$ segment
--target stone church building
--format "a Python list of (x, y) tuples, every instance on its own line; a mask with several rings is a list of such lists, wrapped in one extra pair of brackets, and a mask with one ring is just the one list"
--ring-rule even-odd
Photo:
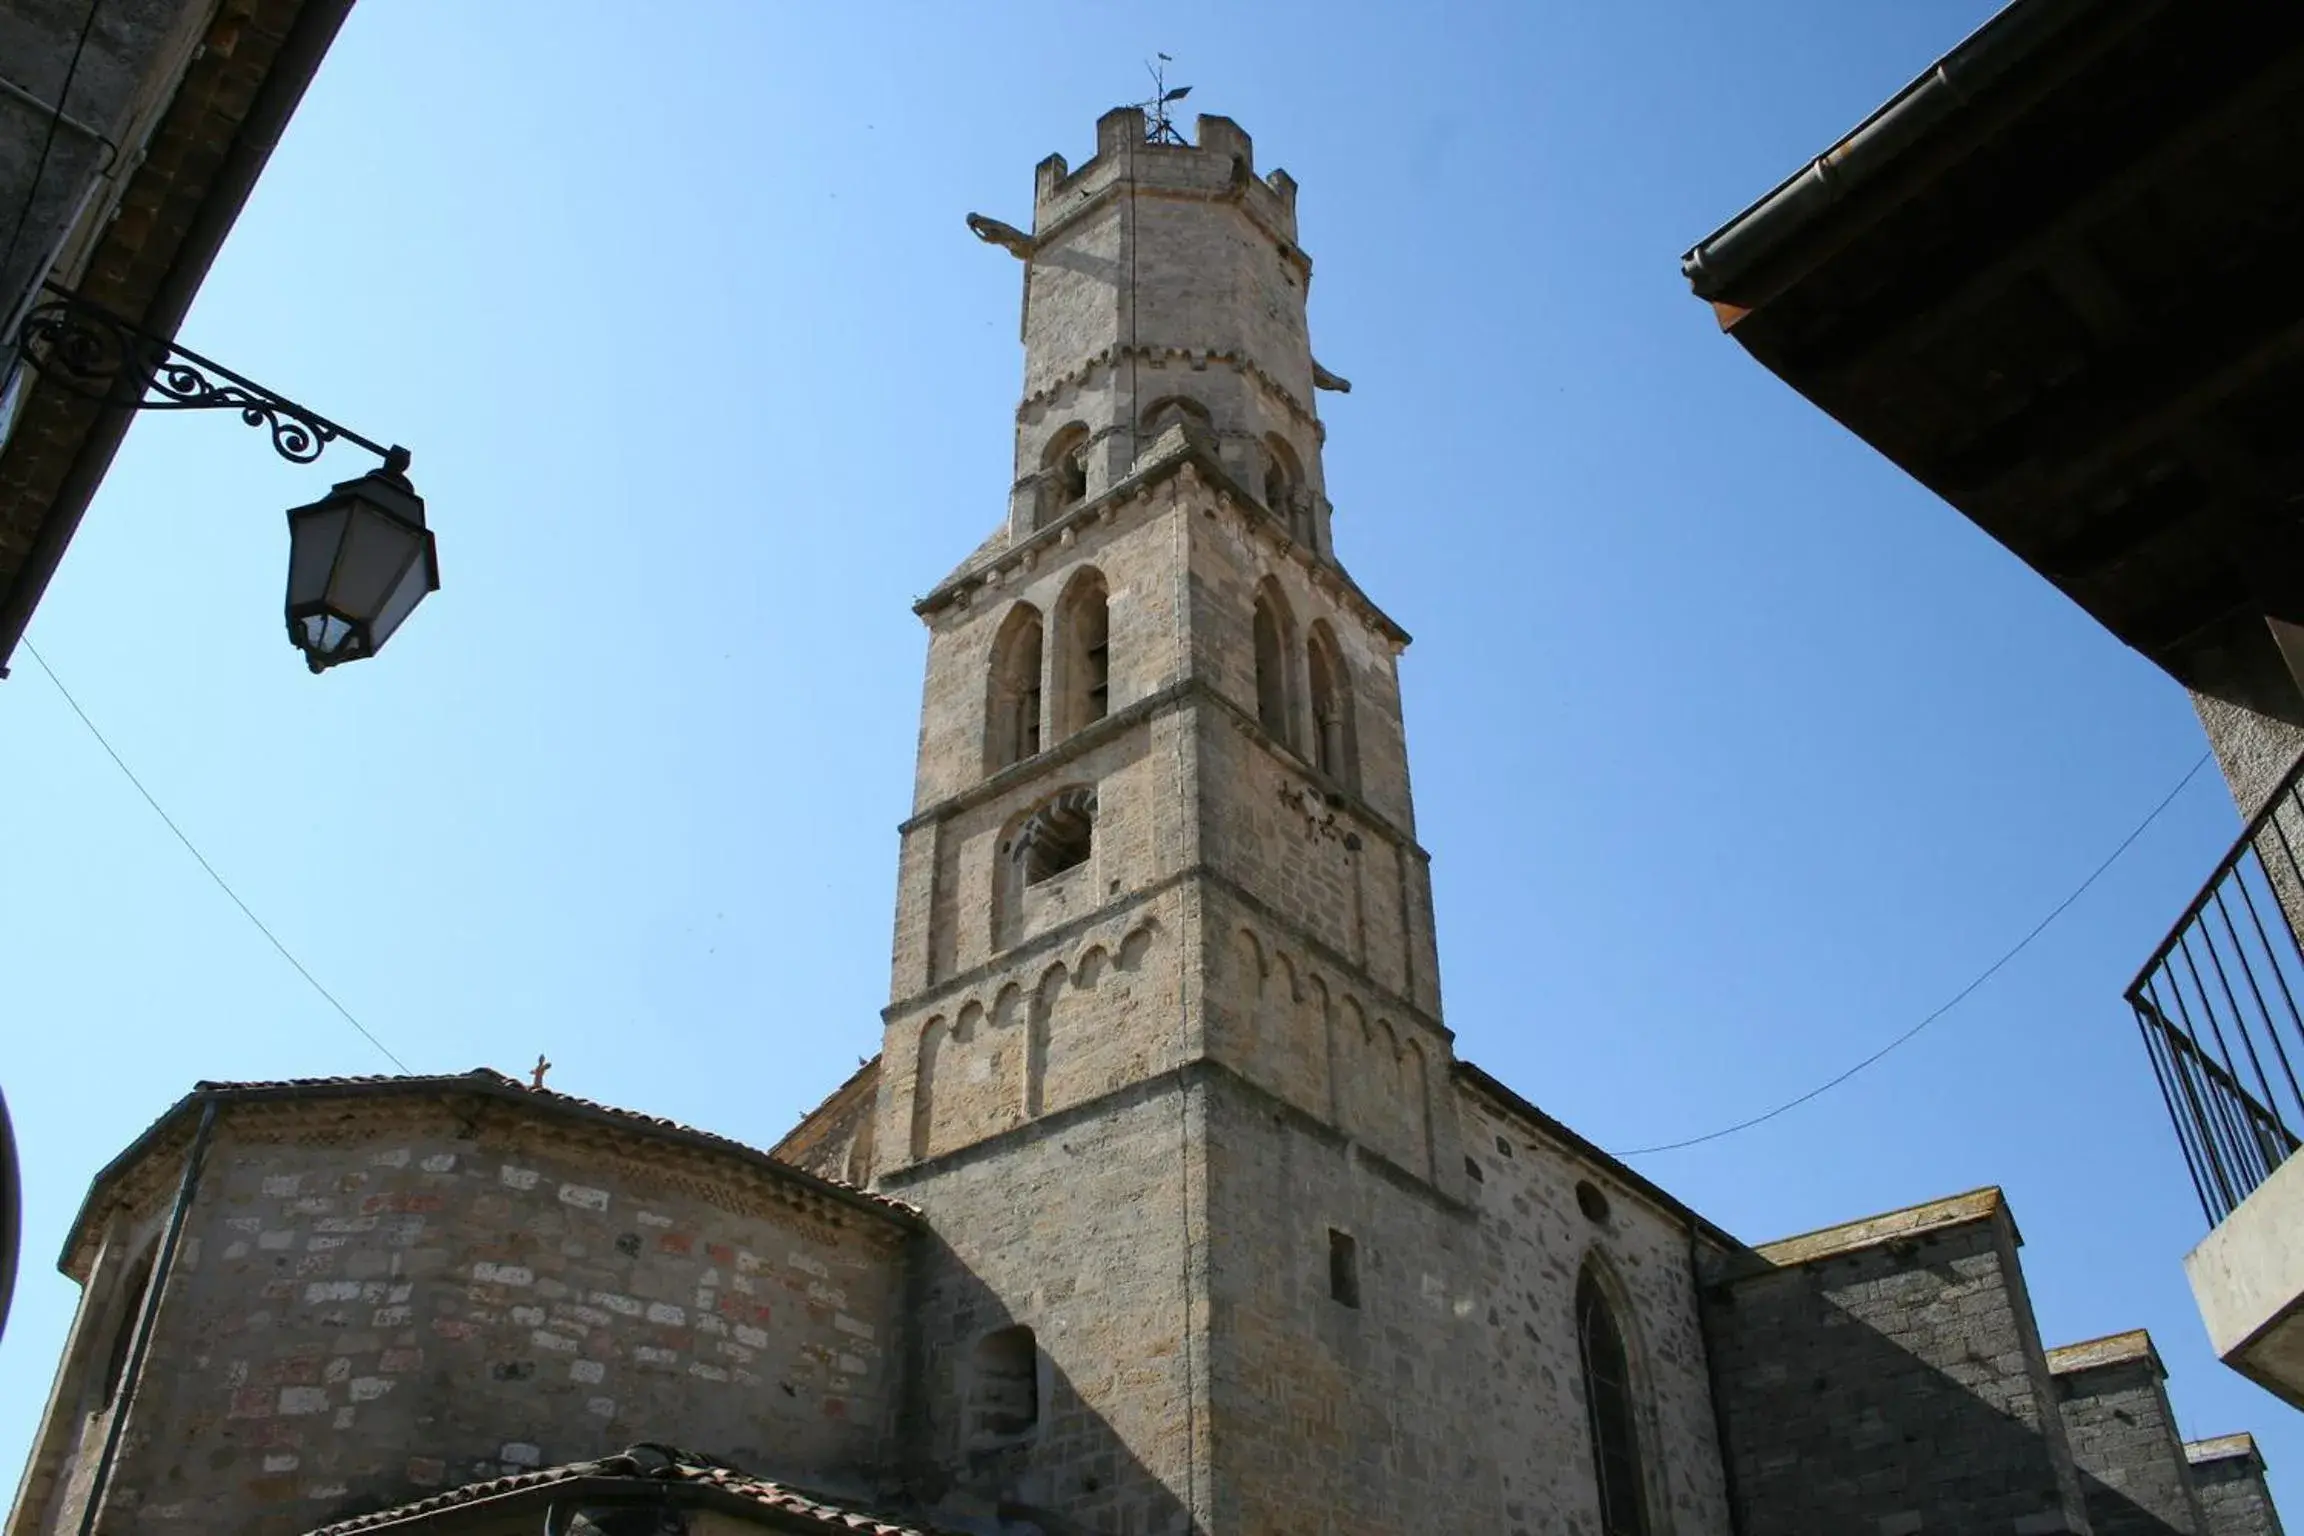
[(929, 633), (915, 800), (902, 828), (891, 985), (879, 1054), (771, 1150), (493, 1074), (200, 1084), (95, 1178), (61, 1260), (84, 1296), (5, 1534), (787, 1531), (1320, 1536), (1437, 1531), (1592, 1536), (2275, 1536), (2261, 1460), (2245, 1434), (2185, 1444), (2141, 1332), (2047, 1349), (2025, 1292), (2015, 1217), (1991, 1188), (1756, 1247), (1722, 1230), (1456, 1054), (1442, 1012), (1427, 850), (1418, 843), (1395, 663), (1408, 638), (1337, 559), (1316, 392), (1349, 387), (1312, 358), (1293, 180), (1254, 172), (1250, 139), (1227, 119), (1200, 117), (1196, 143), (1153, 142), (1135, 109), (1105, 115), (1089, 162), (1039, 165), (1030, 231), (971, 215), (970, 228), (1023, 265), (1025, 374), (1006, 517), (916, 608)]

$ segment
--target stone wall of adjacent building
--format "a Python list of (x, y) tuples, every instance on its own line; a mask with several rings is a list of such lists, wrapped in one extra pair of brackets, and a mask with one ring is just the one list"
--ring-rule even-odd
[(1844, 1532), (1999, 1531), (2024, 1536), (2086, 1531), (2082, 1498), (2017, 1258), (2017, 1231), (1995, 1189), (1760, 1248), (1752, 1262), (1724, 1265), (1707, 1291), (1726, 1454), (1745, 1529), (1780, 1536), (1844, 1536)]
[(2196, 1495), (2202, 1515), (2202, 1536), (2283, 1536), (2283, 1528), (2265, 1480), (2265, 1465), (2251, 1435), (2241, 1433), (2188, 1443), (2184, 1449), (2192, 1471)]
[[(645, 1438), (709, 1448), (756, 1470), (871, 1487), (887, 1473), (896, 1398), (902, 1223), (757, 1165), (494, 1100), (398, 1096), (224, 1105), (159, 1307), (147, 1370), (120, 1389), (128, 1417), (99, 1530), (291, 1532), (469, 1480), (600, 1455)], [(89, 1278), (80, 1345), (68, 1359), (50, 1432), (9, 1528), (11, 1536), (72, 1530), (105, 1426), (90, 1385), (116, 1338), (118, 1275), (149, 1249), (165, 1199), (127, 1219)]]
[(2093, 1536), (2203, 1536), (2190, 1472), (2164, 1388), (2165, 1371), (2147, 1335), (2137, 1331), (2050, 1350), (2047, 1358), (2067, 1439), (2080, 1479)]

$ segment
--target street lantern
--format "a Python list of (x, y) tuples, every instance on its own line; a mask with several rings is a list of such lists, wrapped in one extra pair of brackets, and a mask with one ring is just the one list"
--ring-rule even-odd
[(12, 348), (64, 390), (122, 410), (226, 410), (248, 426), (268, 431), (274, 451), (292, 463), (308, 465), (339, 440), (382, 458), (382, 467), (336, 486), (320, 501), (288, 511), (291, 545), (286, 610), (288, 633), (314, 673), (375, 654), (425, 595), (439, 587), (434, 537), (425, 527), (423, 504), (406, 478), (409, 450), (383, 446), (173, 341), (152, 334), (78, 294), (46, 284), (47, 298), (25, 314)]
[(304, 653), (311, 672), (374, 655), (425, 595), (439, 587), (435, 541), (424, 522), (423, 503), (406, 478), (408, 451), (394, 446), (381, 468), (335, 486), (322, 500), (288, 511), (291, 544), (285, 613), (290, 640)]

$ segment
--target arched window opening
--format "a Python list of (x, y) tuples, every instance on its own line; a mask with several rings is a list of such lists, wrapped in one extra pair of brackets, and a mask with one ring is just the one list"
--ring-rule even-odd
[(1039, 522), (1045, 524), (1082, 502), (1087, 495), (1086, 456), (1090, 434), (1084, 423), (1072, 422), (1061, 429), (1050, 439), (1042, 454), (1039, 508)]
[(1291, 447), (1276, 434), (1266, 438), (1266, 468), (1264, 484), (1264, 499), (1267, 509), (1286, 524), (1292, 536), (1301, 540), (1309, 534), (1309, 508), (1303, 490), (1303, 474), (1300, 462)]
[(1307, 652), (1309, 690), (1313, 716), (1313, 743), (1315, 766), (1326, 775), (1350, 788), (1358, 788), (1356, 733), (1354, 729), (1351, 682), (1333, 632), (1323, 620), (1312, 625)]
[(1012, 856), (1022, 869), (1026, 886), (1037, 884), (1086, 863), (1092, 851), (1096, 802), (1092, 791), (1077, 788), (1059, 794), (1028, 817), (1016, 838)]
[(1589, 1267), (1579, 1279), (1575, 1302), (1584, 1391), (1601, 1516), (1600, 1536), (1646, 1536), (1635, 1406), (1624, 1337), (1605, 1293)]
[(154, 1259), (148, 1248), (135, 1262), (126, 1277), (122, 1292), (124, 1300), (114, 1323), (102, 1383), (101, 1406), (109, 1406), (114, 1402), (122, 1385), (130, 1351), (139, 1326), (149, 1289)]
[(1004, 621), (994, 644), (989, 682), (986, 723), (986, 772), (995, 772), (1036, 755), (1041, 749), (1043, 623), (1038, 610), (1028, 603), (1018, 603)]
[(1063, 657), (1058, 683), (1062, 704), (1058, 726), (1059, 739), (1104, 718), (1109, 710), (1109, 623), (1107, 586), (1101, 574), (1090, 567), (1077, 574), (1058, 609), (1058, 635)]
[(1038, 1426), (1040, 1412), (1036, 1340), (1032, 1329), (1019, 1325), (996, 1330), (979, 1340), (971, 1356), (967, 1400), (968, 1439), (977, 1447), (1020, 1439)]
[(1293, 624), (1282, 596), (1268, 578), (1256, 596), (1253, 625), (1257, 713), (1261, 725), (1281, 743), (1294, 747), (1289, 667), (1294, 648)]

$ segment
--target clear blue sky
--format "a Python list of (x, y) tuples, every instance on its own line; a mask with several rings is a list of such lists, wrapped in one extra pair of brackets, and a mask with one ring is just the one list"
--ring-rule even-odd
[[(445, 584), (377, 661), (310, 678), (280, 631), (285, 507), (325, 488), (226, 417), (146, 418), (133, 433), (34, 625), (33, 640), (165, 805), (305, 963), (414, 1069), (522, 1068), (546, 1051), (554, 1085), (767, 1144), (876, 1047), (925, 639), (909, 609), (1001, 516), (1020, 367), (1015, 264), (962, 227), (968, 210), (1025, 223), (1039, 157), (1088, 158), (1096, 115), (1142, 93), (1152, 52), (1300, 181), (1317, 353), (1356, 388), (1324, 400), (1339, 553), (1417, 641), (1402, 663), (1422, 839), (1433, 852), (1446, 1005), (1461, 1051), (1606, 1147), (1645, 1146), (1732, 1122), (1840, 1069), (1945, 1000), (2070, 891), (2204, 750), (2184, 696), (2019, 564), (1744, 357), (1685, 289), (1678, 254), (1860, 119), (1984, 19), (1989, 0), (1253, 7), (631, 5), (372, 1), (355, 12), (185, 327), (183, 339), (368, 434), (408, 444), (439, 535)], [(2288, 1487), (2304, 1472), (2304, 1425), (2211, 1359), (2179, 1265), (2204, 1228), (2119, 990), (2238, 828), (2220, 781), (2205, 771), (2105, 880), (1996, 981), (1869, 1074), (1755, 1131), (1639, 1166), (1739, 1236), (1762, 1240), (1991, 1182), (2008, 1190), (2048, 1343), (2149, 1326), (2188, 1434), (2254, 1428)], [(27, 1270), (0, 1358), (0, 1467), (14, 1477), (75, 1298), (52, 1261), (90, 1175), (195, 1081), (389, 1070), (224, 901), (23, 656), (0, 694), (0, 975), (7, 979), (5, 1080), (31, 1167)]]

